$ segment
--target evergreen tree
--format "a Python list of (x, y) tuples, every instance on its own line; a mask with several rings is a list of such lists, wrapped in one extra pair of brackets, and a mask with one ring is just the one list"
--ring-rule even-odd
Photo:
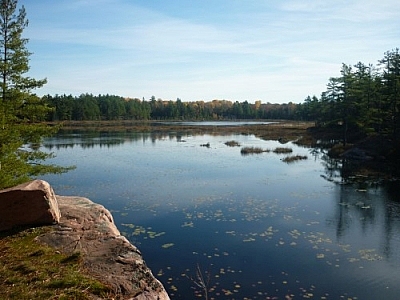
[(40, 164), (40, 162), (51, 156), (38, 150), (37, 146), (42, 136), (53, 132), (44, 125), (38, 125), (37, 121), (42, 121), (48, 115), (50, 110), (44, 101), (31, 92), (33, 89), (42, 87), (47, 80), (36, 80), (25, 75), (29, 70), (29, 58), (31, 54), (26, 47), (28, 39), (22, 37), (23, 30), (28, 26), (24, 5), (17, 11), (17, 0), (0, 0), (0, 115), (0, 188), (6, 187), (23, 182), (34, 176), (49, 172), (62, 171), (58, 167)]
[[(379, 60), (378, 68), (371, 64), (367, 65), (359, 62), (352, 67), (344, 63), (340, 72), (342, 76), (330, 78), (327, 86), (327, 90), (321, 94), (321, 98), (316, 104), (317, 110), (313, 118), (317, 121), (316, 124), (320, 126), (330, 126), (337, 129), (341, 128), (343, 133), (343, 140), (344, 145), (351, 133), (353, 137), (357, 136), (376, 135), (386, 136), (391, 135), (391, 140), (398, 142), (400, 138), (400, 57), (399, 48), (385, 52), (383, 59)], [(310, 113), (310, 109), (312, 101), (309, 96), (300, 107), (300, 114), (306, 115)]]
[(384, 109), (386, 113), (384, 120), (386, 126), (389, 133), (393, 134), (395, 137), (399, 135), (400, 125), (400, 56), (399, 49), (397, 48), (394, 50), (386, 52), (383, 59), (378, 62), (383, 67), (383, 73), (382, 80), (383, 78), (382, 93), (381, 91), (382, 96)]
[(17, 0), (0, 0), (0, 53), (1, 57), (0, 64), (1, 95), (2, 113), (2, 128), (4, 129), (6, 121), (10, 121), (7, 117), (15, 118), (18, 111), (32, 100), (35, 102), (38, 99), (33, 99), (30, 92), (33, 89), (42, 87), (46, 83), (46, 79), (41, 80), (37, 80), (23, 75), (29, 71), (29, 56), (32, 54), (27, 50), (26, 46), (28, 39), (22, 37), (23, 30), (28, 26), (28, 21), (26, 18), (26, 12), (24, 6), (20, 8), (18, 14), (16, 14), (17, 6)]

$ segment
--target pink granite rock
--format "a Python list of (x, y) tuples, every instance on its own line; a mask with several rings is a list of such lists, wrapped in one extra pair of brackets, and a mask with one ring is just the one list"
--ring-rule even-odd
[(37, 238), (37, 240), (65, 253), (79, 252), (82, 256), (84, 265), (87, 273), (114, 288), (120, 299), (139, 300), (166, 300), (170, 299), (163, 285), (153, 275), (151, 271), (147, 266), (139, 250), (121, 235), (114, 222), (111, 214), (104, 206), (97, 204), (86, 198), (56, 196), (52, 188), (47, 182), (40, 180), (35, 180), (18, 186), (0, 191), (0, 230), (8, 230), (18, 226), (53, 224), (58, 223), (52, 229)]
[(32, 225), (42, 225), (58, 223), (61, 217), (56, 197), (52, 188), (48, 183), (42, 180), (35, 180), (8, 189), (0, 190), (0, 231), (10, 230), (14, 227)]
[(67, 254), (78, 252), (82, 255), (83, 261), (86, 271), (94, 277), (112, 287), (121, 299), (138, 300), (166, 300), (170, 299), (164, 287), (154, 276), (146, 264), (139, 250), (121, 235), (114, 222), (111, 214), (104, 206), (97, 204), (86, 198), (67, 196), (57, 196), (58, 204), (62, 214), (59, 224), (54, 226), (52, 230), (38, 237), (37, 240)]

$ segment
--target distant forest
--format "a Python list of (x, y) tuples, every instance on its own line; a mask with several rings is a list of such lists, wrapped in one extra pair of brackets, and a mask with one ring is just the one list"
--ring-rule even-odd
[(322, 92), (321, 97), (309, 96), (300, 104), (292, 103), (282, 104), (262, 103), (258, 100), (254, 103), (223, 100), (183, 102), (179, 98), (175, 101), (158, 99), (154, 96), (147, 100), (143, 99), (129, 99), (113, 95), (101, 95), (83, 94), (77, 97), (70, 95), (48, 95), (41, 98), (53, 109), (47, 121), (82, 120), (224, 120), (247, 119), (280, 119), (314, 121), (317, 126), (341, 125), (345, 130), (353, 128), (361, 129), (367, 133), (390, 133), (398, 135), (400, 127), (399, 117), (400, 105), (400, 58), (399, 49), (385, 52), (383, 58), (379, 60), (377, 65), (360, 63), (353, 65), (342, 64), (339, 77), (333, 77), (329, 79), (326, 91)]

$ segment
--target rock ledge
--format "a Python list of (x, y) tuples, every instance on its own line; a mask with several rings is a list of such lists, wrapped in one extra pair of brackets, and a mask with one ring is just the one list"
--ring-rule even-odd
[(144, 300), (170, 300), (169, 296), (163, 286), (153, 275), (151, 271), (146, 265), (139, 250), (121, 235), (114, 222), (111, 214), (104, 206), (97, 204), (86, 198), (80, 197), (73, 197), (57, 196), (47, 182), (40, 180), (36, 180), (14, 187), (0, 191), (0, 230), (6, 231), (16, 227), (21, 227), (43, 225), (53, 225), (53, 229), (36, 238), (40, 242), (46, 244), (66, 254), (78, 252), (82, 255), (85, 269), (90, 275), (113, 288), (119, 299)]
[(61, 215), (60, 223), (54, 227), (56, 229), (38, 237), (39, 241), (68, 254), (75, 252), (83, 254), (84, 266), (92, 276), (113, 287), (115, 291), (125, 299), (144, 300), (156, 299), (163, 300), (170, 299), (162, 284), (154, 277), (151, 271), (146, 265), (139, 250), (121, 235), (114, 223), (111, 213), (101, 205), (97, 204), (86, 198), (76, 197), (56, 196)]

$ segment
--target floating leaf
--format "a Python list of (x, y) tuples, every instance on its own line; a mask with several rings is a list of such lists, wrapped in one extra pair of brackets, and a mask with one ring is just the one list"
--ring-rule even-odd
[(362, 259), (370, 261), (382, 260), (384, 258), (378, 254), (377, 254), (375, 249), (362, 249), (364, 250), (359, 250), (359, 255), (360, 253), (361, 259)]
[(247, 238), (249, 239), (244, 239), (243, 242), (253, 242), (256, 240), (253, 238)]
[(184, 222), (184, 224), (180, 226), (183, 227), (194, 227), (194, 223), (192, 222)]
[(123, 223), (120, 225), (128, 227), (132, 229), (136, 226), (133, 224), (125, 223)]

